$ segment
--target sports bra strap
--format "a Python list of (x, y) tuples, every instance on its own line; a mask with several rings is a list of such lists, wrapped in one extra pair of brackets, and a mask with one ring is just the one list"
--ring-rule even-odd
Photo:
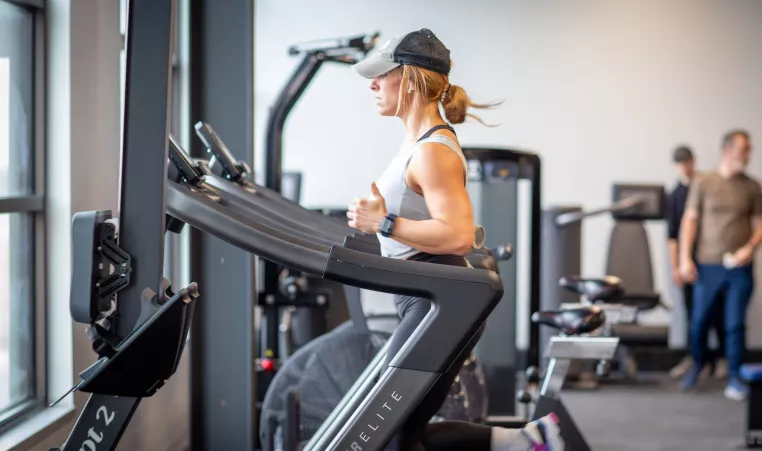
[(446, 129), (450, 131), (454, 134), (456, 134), (454, 129), (449, 125), (445, 124), (441, 124), (433, 127), (424, 134), (418, 141), (419, 142), (430, 137), (435, 131), (443, 129)]

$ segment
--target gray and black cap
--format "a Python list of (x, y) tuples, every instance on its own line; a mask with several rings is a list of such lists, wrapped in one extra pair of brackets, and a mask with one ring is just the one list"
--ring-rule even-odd
[(380, 76), (403, 64), (425, 68), (444, 75), (449, 75), (450, 69), (450, 52), (431, 30), (423, 28), (417, 31), (410, 32), (393, 38), (384, 45), (379, 52), (372, 54), (364, 60), (352, 66), (356, 73), (365, 78), (370, 79)]

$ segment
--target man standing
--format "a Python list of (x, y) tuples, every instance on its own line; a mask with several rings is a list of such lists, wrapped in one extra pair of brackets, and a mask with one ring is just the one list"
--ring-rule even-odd
[[(695, 283), (691, 331), (691, 350), (695, 366), (684, 377), (682, 385), (686, 390), (695, 386), (700, 372), (706, 362), (706, 341), (711, 315), (718, 293), (725, 292), (726, 351), (729, 370), (729, 379), (724, 393), (729, 399), (741, 400), (747, 398), (748, 390), (738, 375), (745, 353), (745, 315), (754, 286), (752, 264), (754, 251), (762, 240), (762, 188), (758, 182), (745, 174), (751, 151), (750, 135), (744, 130), (732, 130), (723, 137), (721, 163), (717, 170), (706, 174), (693, 182), (690, 188), (680, 232), (680, 272), (684, 281)], [(696, 248), (695, 263), (693, 255), (694, 244)]]
[[(685, 205), (691, 183), (697, 175), (694, 156), (690, 148), (686, 146), (680, 146), (675, 149), (672, 159), (679, 176), (677, 183), (668, 198), (667, 220), (668, 224), (668, 246), (672, 277), (675, 284), (678, 288), (682, 288), (683, 298), (686, 314), (686, 343), (690, 350), (690, 336), (694, 287), (692, 283), (684, 281), (679, 271), (679, 236), (680, 226), (685, 209)], [(714, 365), (714, 374), (716, 378), (721, 379), (727, 376), (727, 363), (724, 358), (725, 338), (723, 311), (724, 305), (721, 294), (711, 315), (710, 324), (715, 330), (718, 341), (718, 349), (715, 356)], [(689, 355), (670, 371), (670, 377), (677, 378), (684, 376), (693, 366), (693, 358)]]

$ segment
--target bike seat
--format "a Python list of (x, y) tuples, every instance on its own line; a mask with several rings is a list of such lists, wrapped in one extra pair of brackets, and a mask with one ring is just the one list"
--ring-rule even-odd
[(613, 276), (605, 276), (601, 278), (586, 278), (576, 275), (571, 275), (560, 278), (559, 284), (566, 289), (573, 292), (586, 297), (591, 302), (601, 301), (605, 302), (610, 301), (617, 301), (624, 293), (624, 287), (620, 278)]
[(552, 311), (539, 311), (534, 313), (531, 318), (532, 322), (539, 324), (546, 325), (560, 330), (567, 335), (577, 335), (592, 332), (604, 324), (605, 320), (605, 315), (604, 310), (597, 306), (592, 305), (573, 309)]

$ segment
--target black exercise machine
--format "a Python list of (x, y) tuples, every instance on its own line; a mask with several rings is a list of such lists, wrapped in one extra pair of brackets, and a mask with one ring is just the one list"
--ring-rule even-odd
[(174, 13), (174, 2), (157, 2), (150, 0), (132, 0), (128, 8), (126, 58), (129, 69), (126, 73), (125, 115), (118, 219), (108, 210), (79, 212), (74, 215), (72, 225), (72, 246), (73, 255), (70, 300), (70, 310), (73, 321), (88, 325), (87, 332), (99, 359), (80, 374), (80, 381), (71, 389), (91, 394), (65, 443), (55, 451), (114, 451), (141, 400), (156, 393), (175, 372), (183, 353), (199, 290), (193, 283), (174, 292), (167, 280), (162, 277), (164, 241), (166, 231), (164, 191), (167, 165), (168, 86), (172, 44), (171, 24)]
[[(644, 225), (645, 221), (662, 221), (666, 211), (666, 194), (662, 185), (635, 184), (614, 184), (612, 188), (612, 204), (603, 207), (587, 210), (577, 207), (549, 207), (543, 213), (543, 249), (545, 265), (543, 269), (543, 309), (555, 309), (564, 304), (575, 304), (579, 302), (580, 292), (574, 288), (581, 269), (582, 223), (586, 220), (609, 213), (615, 222), (610, 235), (606, 265), (606, 277), (618, 278), (623, 290), (614, 300), (618, 314), (616, 321), (612, 320), (606, 325), (604, 334), (621, 338), (614, 365), (620, 378), (611, 377), (606, 380), (635, 380), (638, 368), (633, 348), (650, 347), (666, 348), (668, 335), (666, 326), (645, 326), (637, 324), (637, 314), (661, 306), (669, 309), (654, 287), (649, 241)], [(607, 301), (593, 298), (588, 300), (594, 303), (600, 302), (605, 305)], [(542, 341), (547, 344), (549, 337), (547, 332), (542, 335)]]
[[(442, 372), (452, 364), (481, 326), (502, 295), (502, 284), (498, 276), (490, 271), (434, 265), (388, 259), (352, 249), (349, 239), (344, 246), (326, 246), (287, 234), (259, 223), (224, 205), (226, 200), (219, 192), (209, 195), (200, 188), (170, 181), (167, 186), (168, 212), (177, 219), (267, 259), (306, 273), (373, 290), (394, 293), (424, 295), (437, 304), (437, 314), (426, 318), (412, 342), (394, 359), (377, 384), (369, 389), (367, 400), (340, 420), (333, 423), (323, 438), (333, 442), (317, 449), (338, 449), (357, 448), (360, 440), (364, 449), (380, 449), (421, 400)], [(385, 409), (383, 420), (378, 422), (378, 409)], [(467, 304), (460, 302), (466, 295), (471, 301)]]
[(749, 363), (742, 365), (740, 371), (740, 377), (744, 379), (749, 385), (749, 397), (747, 401), (747, 411), (745, 435), (745, 439), (747, 448), (762, 448), (762, 364), (758, 363)]
[[(341, 397), (388, 338), (384, 334), (370, 329), (359, 299), (359, 289), (347, 287), (347, 302), (352, 328), (342, 324), (327, 334), (322, 334), (299, 349), (287, 359), (269, 385), (263, 401), (260, 416), (260, 438), (264, 450), (276, 449), (275, 441), (290, 431), (298, 431), (298, 435), (283, 437), (294, 444), (310, 437)], [(212, 174), (204, 162), (193, 161), (171, 136), (169, 158), (173, 163), (169, 169), (170, 179), (205, 191), (216, 200), (265, 225), (287, 231), (294, 236), (328, 245), (339, 245), (343, 242), (351, 242), (356, 249), (379, 255), (376, 238), (359, 234), (347, 237), (344, 233), (346, 225), (335, 219), (299, 207), (270, 190), (247, 181), (245, 176), (238, 177), (239, 183), (228, 182), (232, 177), (225, 173), (221, 175)], [(447, 401), (440, 411), (442, 418), (482, 422), (486, 420), (486, 397), (477, 360), (472, 356), (466, 362), (459, 376), (459, 383), (454, 384)], [(498, 263), (510, 259), (513, 249), (507, 244), (491, 249), (474, 249), (468, 257), (473, 267), (490, 269), (499, 274)], [(228, 153), (215, 150), (224, 148), (224, 144), (208, 124), (200, 123), (195, 128), (205, 130), (207, 147), (215, 159), (225, 158)], [(304, 224), (313, 224), (312, 218), (336, 227), (334, 231), (317, 230)], [(300, 392), (305, 396), (296, 396), (288, 391), (301, 384), (309, 386), (307, 392)], [(308, 366), (315, 359), (325, 362), (332, 371), (320, 374), (325, 365)], [(315, 398), (316, 386), (334, 393), (333, 397), (324, 390)], [(231, 160), (223, 166), (235, 168), (241, 166)], [(279, 212), (292, 207), (294, 216)], [(309, 412), (302, 421), (298, 412)], [(375, 247), (366, 246), (371, 237)], [(300, 427), (292, 427), (295, 420)]]
[(560, 395), (572, 360), (589, 360), (601, 362), (607, 362), (614, 357), (619, 341), (617, 337), (598, 337), (589, 335), (604, 325), (606, 318), (604, 310), (597, 306), (582, 305), (562, 310), (535, 312), (532, 316), (532, 323), (546, 326), (550, 329), (558, 330), (559, 334), (551, 338), (548, 345), (547, 354), (550, 360), (544, 377), (532, 399), (535, 403), (529, 420), (533, 421), (552, 413), (559, 417), (559, 426), (566, 448), (575, 451), (590, 451), (590, 447), (561, 400)]
[[(120, 200), (120, 220), (117, 246), (108, 246), (118, 230), (108, 228), (108, 212), (97, 212), (75, 217), (75, 246), (79, 255), (74, 268), (92, 268), (96, 275), (102, 270), (109, 272), (103, 281), (114, 290), (102, 293), (108, 297), (120, 287), (119, 279), (125, 279), (115, 306), (101, 299), (99, 277), (74, 275), (73, 286), (84, 287), (73, 293), (72, 308), (76, 320), (85, 319), (91, 324), (92, 338), (103, 358), (84, 373), (77, 389), (94, 393), (62, 449), (114, 450), (141, 397), (152, 395), (172, 375), (183, 350), (193, 312), (192, 307), (198, 291), (194, 284), (174, 294), (162, 276), (163, 236), (166, 230), (178, 231), (185, 223), (270, 261), (312, 275), (373, 290), (430, 297), (437, 306), (437, 315), (429, 316), (418, 329), (415, 340), (398, 355), (362, 404), (345, 422), (334, 424), (331, 434), (334, 443), (324, 449), (358, 448), (361, 441), (365, 450), (380, 449), (469, 342), (502, 296), (502, 284), (495, 272), (388, 259), (354, 249), (350, 237), (343, 246), (330, 246), (299, 238), (256, 221), (228, 206), (226, 197), (201, 189), (206, 174), (188, 172), (180, 184), (166, 177), (178, 177), (176, 164), (168, 175), (167, 88), (171, 39), (172, 3), (133, 0), (129, 9), (127, 57), (127, 101)], [(110, 260), (91, 257), (107, 250)], [(377, 409), (384, 409), (383, 421), (378, 421)], [(118, 264), (114, 273), (110, 271), (112, 261)], [(79, 293), (90, 293), (84, 301)], [(156, 35), (166, 38), (156, 42)], [(145, 58), (134, 58), (137, 52)]]

